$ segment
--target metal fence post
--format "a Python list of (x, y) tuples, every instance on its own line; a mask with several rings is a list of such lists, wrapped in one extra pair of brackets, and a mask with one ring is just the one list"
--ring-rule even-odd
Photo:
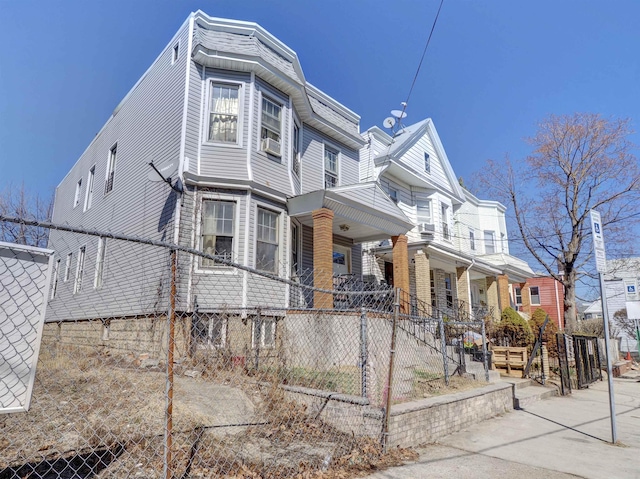
[(486, 382), (490, 382), (489, 370), (488, 359), (488, 353), (486, 337), (486, 328), (485, 323), (483, 320), (481, 323), (482, 342), (483, 364), (485, 372), (485, 376)]
[(390, 411), (392, 400), (392, 396), (394, 361), (396, 342), (396, 336), (397, 324), (399, 316), (400, 306), (399, 300), (400, 296), (400, 288), (394, 290), (395, 294), (394, 308), (394, 312), (392, 324), (392, 331), (389, 364), (386, 392), (386, 404), (384, 413), (383, 432), (382, 442), (384, 452), (386, 452), (388, 448), (389, 436), (389, 425)]
[(360, 327), (360, 340), (361, 352), (360, 357), (361, 379), (361, 397), (368, 397), (367, 384), (367, 374), (368, 352), (367, 315), (364, 307), (361, 308)]
[(440, 312), (438, 314), (438, 323), (441, 340), (441, 344), (443, 360), (443, 366), (445, 378), (445, 382), (447, 386), (449, 386), (450, 378), (449, 376), (448, 359), (446, 348), (447, 347), (445, 334), (444, 321)]
[(176, 294), (177, 254), (176, 250), (171, 250), (170, 254), (171, 260), (171, 273), (170, 300), (168, 320), (168, 339), (167, 362), (166, 387), (165, 439), (164, 450), (164, 475), (165, 479), (173, 479), (172, 454), (173, 399), (174, 377), (174, 372), (173, 367), (174, 363), (175, 327), (175, 321), (176, 313), (175, 306)]

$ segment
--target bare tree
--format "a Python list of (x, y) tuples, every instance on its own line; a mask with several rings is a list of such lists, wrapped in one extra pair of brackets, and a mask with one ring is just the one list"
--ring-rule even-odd
[[(0, 216), (18, 218), (33, 221), (48, 221), (51, 217), (53, 206), (53, 196), (51, 195), (45, 198), (38, 194), (29, 194), (22, 183), (20, 187), (8, 186), (0, 195)], [(48, 239), (48, 229), (0, 220), (0, 241), (9, 242), (33, 246), (46, 247)]]
[(632, 246), (629, 227), (640, 219), (637, 201), (640, 197), (640, 178), (637, 159), (632, 153), (633, 146), (627, 137), (632, 133), (628, 119), (606, 119), (597, 114), (575, 114), (568, 116), (550, 116), (539, 124), (537, 134), (528, 140), (534, 151), (525, 160), (514, 164), (507, 158), (505, 163), (489, 162), (479, 182), (487, 192), (495, 195), (509, 206), (516, 225), (515, 235), (546, 271), (550, 275), (563, 284), (565, 289), (564, 316), (566, 328), (573, 331), (576, 324), (576, 284), (593, 270), (591, 235), (589, 213), (592, 208), (601, 213), (608, 255), (615, 256), (621, 252), (629, 253)]

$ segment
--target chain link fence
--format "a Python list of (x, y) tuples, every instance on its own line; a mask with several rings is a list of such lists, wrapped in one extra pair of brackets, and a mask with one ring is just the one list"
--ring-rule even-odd
[[(206, 477), (340, 477), (348, 470), (367, 470), (403, 459), (403, 450), (385, 450), (389, 411), (394, 404), (480, 386), (488, 379), (483, 322), (444, 320), (442, 315), (403, 292), (365, 283), (352, 276), (334, 277), (332, 291), (312, 287), (320, 271), (283, 275), (258, 271), (191, 248), (139, 238), (44, 223), (25, 223), (50, 230), (48, 248), (53, 250), (52, 269), (17, 273), (13, 265), (19, 251), (0, 257), (0, 322), (9, 324), (31, 307), (28, 300), (17, 308), (9, 284), (27, 289), (43, 282), (41, 275), (50, 274), (44, 327), (29, 412), (0, 414), (0, 478), (99, 477), (189, 478)], [(0, 376), (0, 410), (10, 401), (8, 373)], [(3, 371), (11, 370), (10, 359), (21, 359), (22, 351), (13, 349), (11, 355), (2, 349)]]

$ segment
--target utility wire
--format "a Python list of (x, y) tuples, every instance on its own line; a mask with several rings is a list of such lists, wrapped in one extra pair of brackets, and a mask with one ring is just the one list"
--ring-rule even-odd
[(420, 71), (422, 65), (428, 48), (438, 20), (440, 12), (442, 8), (444, 0), (441, 0), (436, 16), (433, 23), (426, 43), (418, 66), (414, 77), (411, 86), (408, 96), (404, 103), (402, 112), (404, 113), (408, 104)]

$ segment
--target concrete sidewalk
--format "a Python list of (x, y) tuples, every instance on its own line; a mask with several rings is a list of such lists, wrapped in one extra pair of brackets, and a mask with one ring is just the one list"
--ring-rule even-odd
[(467, 477), (477, 479), (498, 477), (505, 473), (520, 478), (567, 478), (572, 477), (595, 478), (640, 478), (640, 383), (638, 379), (631, 380), (615, 379), (614, 385), (619, 445), (612, 445), (609, 412), (607, 381), (597, 382), (585, 390), (575, 390), (571, 396), (550, 398), (533, 404), (524, 409), (485, 421), (443, 439), (436, 445), (430, 445), (419, 451), (420, 459), (414, 463), (373, 474), (369, 479), (378, 479)]

